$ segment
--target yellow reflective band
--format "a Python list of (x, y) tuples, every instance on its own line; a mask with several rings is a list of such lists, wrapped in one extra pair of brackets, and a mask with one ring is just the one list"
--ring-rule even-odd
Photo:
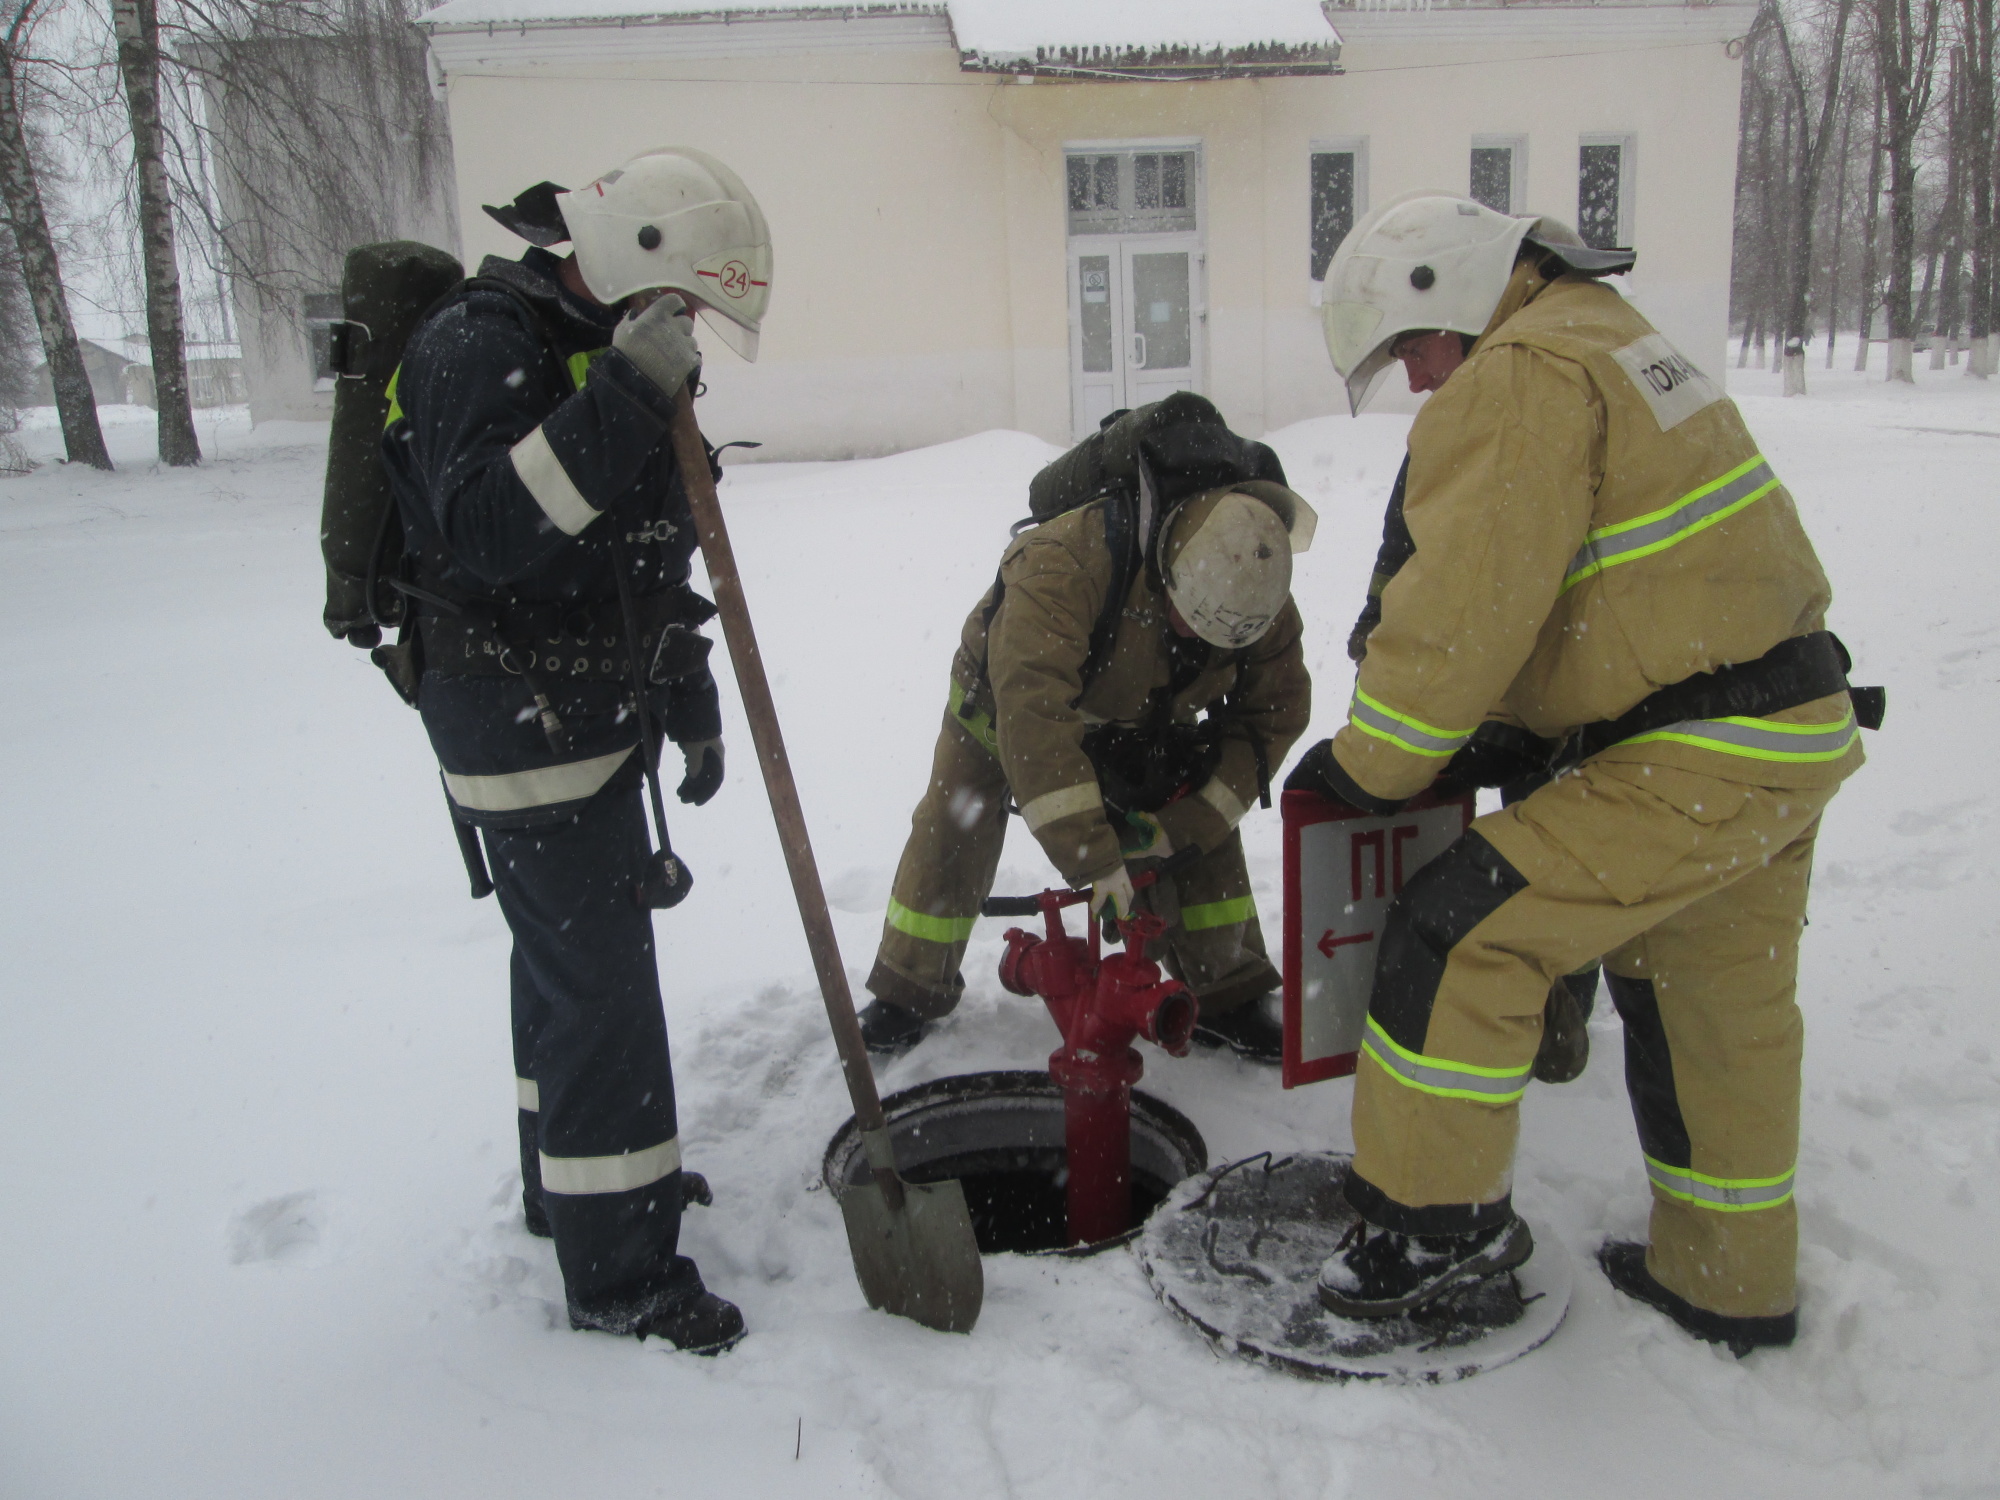
[(567, 358), (566, 367), (574, 388), (578, 390), (583, 389), (590, 366), (607, 350), (601, 348), (573, 354)]
[(1249, 922), (1255, 914), (1254, 898), (1249, 894), (1238, 898), (1181, 907), (1181, 922), (1184, 930), (1190, 933)]
[(1749, 1212), (1778, 1207), (1794, 1196), (1795, 1169), (1770, 1177), (1738, 1179), (1722, 1178), (1667, 1165), (1647, 1155), (1645, 1159), (1649, 1179), (1658, 1190), (1673, 1198), (1719, 1212)]
[(1411, 716), (1395, 711), (1356, 687), (1350, 709), (1350, 722), (1361, 731), (1411, 753), (1431, 758), (1447, 758), (1471, 739), (1474, 730), (1455, 731), (1429, 725)]
[(1747, 717), (1686, 721), (1618, 742), (1623, 745), (1663, 742), (1679, 743), (1712, 751), (1771, 762), (1810, 763), (1833, 761), (1845, 755), (1859, 732), (1852, 710), (1840, 722), (1795, 724)]
[(400, 375), (400, 363), (394, 370), (385, 389), (388, 405), (384, 426), (385, 431), (403, 418), (404, 414), (397, 394)]
[(997, 757), (997, 737), (991, 714), (978, 711), (967, 712), (966, 706), (968, 694), (965, 688), (954, 679), (951, 683), (948, 701), (948, 711), (952, 718), (987, 751)]
[(1741, 511), (1776, 488), (1780, 482), (1760, 454), (1661, 509), (1640, 517), (1589, 532), (1582, 548), (1570, 562), (1560, 592), (1564, 592), (1607, 569), (1664, 551)]
[(913, 938), (940, 944), (951, 944), (966, 941), (974, 930), (977, 918), (939, 917), (913, 911), (891, 897), (888, 905), (886, 919), (889, 926)]
[(1408, 1049), (1393, 1041), (1372, 1015), (1368, 1017), (1361, 1048), (1396, 1081), (1414, 1089), (1440, 1097), (1457, 1098), (1494, 1105), (1516, 1102), (1525, 1092), (1531, 1064), (1516, 1069), (1490, 1068), (1426, 1056)]

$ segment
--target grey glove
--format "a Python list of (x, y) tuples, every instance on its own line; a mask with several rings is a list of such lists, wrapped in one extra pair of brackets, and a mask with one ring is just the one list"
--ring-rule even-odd
[(627, 357), (663, 394), (672, 397), (685, 383), (690, 373), (699, 366), (702, 357), (693, 337), (694, 323), (681, 296), (668, 294), (658, 298), (637, 314), (620, 320), (613, 333), (612, 346)]

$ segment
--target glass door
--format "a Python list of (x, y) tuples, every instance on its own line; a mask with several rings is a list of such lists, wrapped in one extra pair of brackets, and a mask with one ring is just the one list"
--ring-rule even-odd
[(1088, 436), (1109, 413), (1160, 399), (1174, 391), (1200, 389), (1205, 333), (1204, 263), (1198, 224), (1198, 149), (1127, 147), (1072, 151), (1068, 157), (1070, 347), (1073, 427), (1077, 437)]
[(1193, 271), (1195, 256), (1191, 249), (1165, 250), (1153, 248), (1146, 239), (1129, 240), (1121, 246), (1129, 303), (1129, 360), (1126, 373), (1126, 405), (1137, 406), (1195, 386), (1194, 356)]

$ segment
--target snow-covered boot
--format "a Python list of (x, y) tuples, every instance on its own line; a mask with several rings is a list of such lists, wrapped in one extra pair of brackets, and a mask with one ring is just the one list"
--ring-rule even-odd
[(1793, 1344), (1797, 1331), (1797, 1311), (1767, 1316), (1731, 1316), (1698, 1308), (1660, 1283), (1646, 1266), (1647, 1246), (1638, 1242), (1610, 1240), (1599, 1247), (1598, 1259), (1608, 1279), (1618, 1290), (1660, 1311), (1695, 1338), (1727, 1346), (1739, 1359), (1758, 1347), (1784, 1347)]
[(643, 1286), (635, 1290), (581, 1302), (572, 1297), (567, 1306), (572, 1329), (597, 1331), (644, 1340), (649, 1337), (662, 1339), (680, 1351), (701, 1355), (720, 1354), (741, 1340), (747, 1330), (741, 1312), (735, 1305), (701, 1287), (697, 1277), (691, 1294), (684, 1285), (668, 1289)]
[(1516, 1216), (1470, 1235), (1408, 1236), (1357, 1220), (1319, 1273), (1318, 1294), (1323, 1307), (1344, 1317), (1369, 1319), (1402, 1316), (1472, 1285), (1499, 1276), (1526, 1262), (1534, 1246), (1527, 1224)]
[(1263, 1063), (1279, 1063), (1283, 1055), (1283, 1031), (1278, 992), (1272, 991), (1220, 1016), (1201, 1015), (1193, 1032), (1193, 1041), (1213, 1046), (1228, 1046), (1246, 1060)]
[(882, 999), (875, 999), (860, 1011), (858, 1017), (864, 1041), (869, 1051), (885, 1057), (899, 1056), (914, 1047), (928, 1032), (930, 1024), (909, 1010)]

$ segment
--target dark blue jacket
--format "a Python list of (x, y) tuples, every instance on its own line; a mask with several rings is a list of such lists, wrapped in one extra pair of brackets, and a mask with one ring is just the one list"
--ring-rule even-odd
[[(611, 534), (622, 535), (632, 594), (651, 618), (663, 607), (696, 623), (712, 612), (687, 583), (696, 537), (668, 436), (672, 402), (609, 344), (617, 314), (586, 303), (560, 286), (555, 256), (534, 247), (517, 262), (487, 258), (478, 279), (503, 282), (506, 290), (469, 283), (429, 315), (411, 339), (395, 382), (384, 452), (420, 588), (507, 617), (607, 622), (618, 617)], [(563, 725), (563, 748), (550, 744), (524, 677), (425, 671), (417, 701), (455, 803), (470, 820), (492, 826), (520, 826), (564, 818), (596, 790), (637, 778), (639, 730), (628, 679), (539, 678)], [(684, 744), (720, 735), (714, 678), (699, 666), (648, 695), (668, 737)]]

